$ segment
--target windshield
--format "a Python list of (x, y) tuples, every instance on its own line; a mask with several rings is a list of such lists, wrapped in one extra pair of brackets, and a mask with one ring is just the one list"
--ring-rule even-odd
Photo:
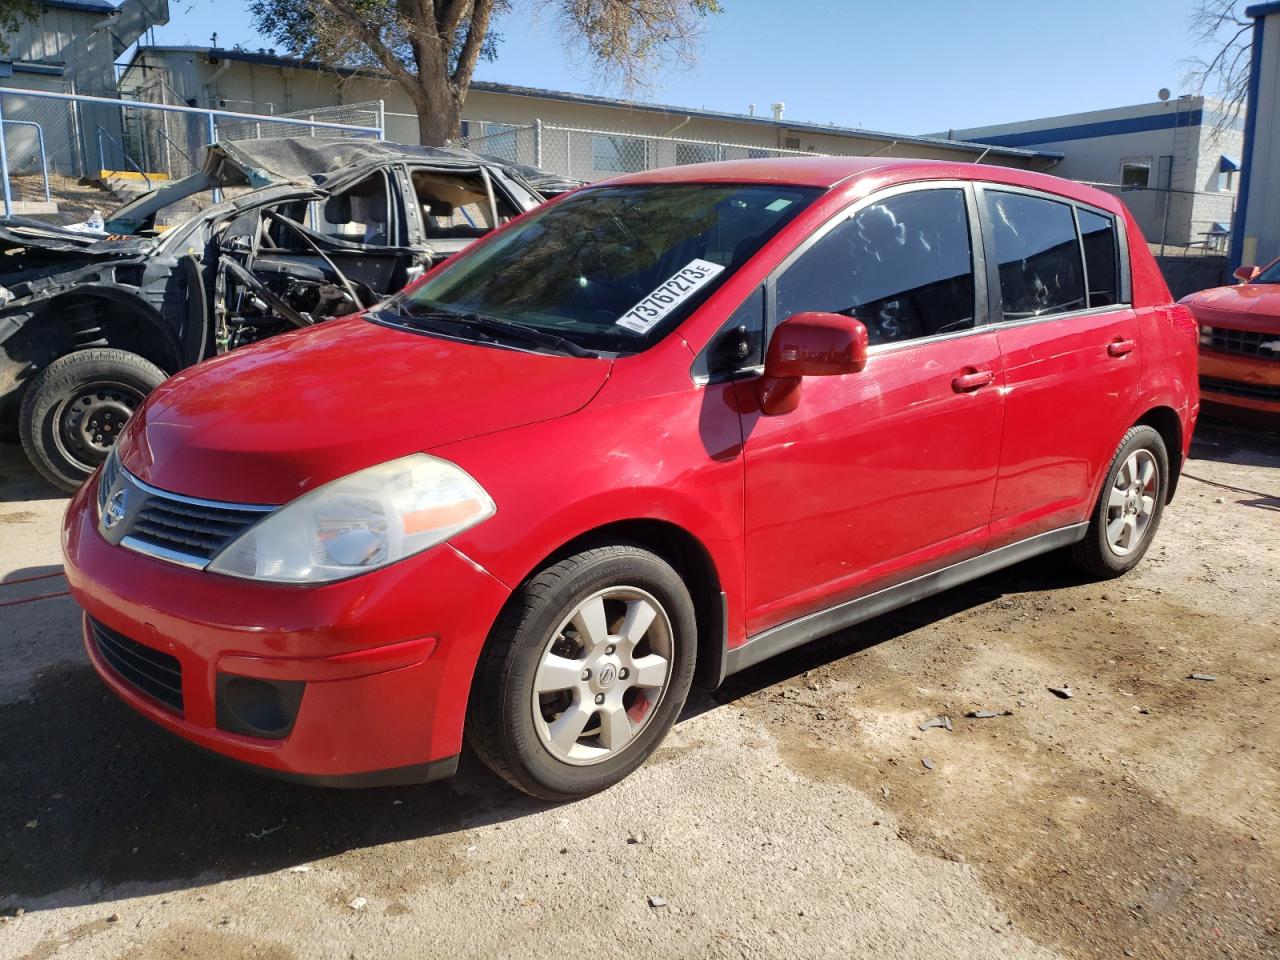
[(406, 316), (439, 313), (469, 315), (536, 328), (592, 350), (626, 353), (643, 350), (678, 325), (743, 263), (822, 191), (794, 186), (715, 184), (616, 185), (584, 190), (535, 213), (443, 271), (388, 308)]
[(1270, 265), (1251, 282), (1256, 283), (1280, 283), (1280, 258)]

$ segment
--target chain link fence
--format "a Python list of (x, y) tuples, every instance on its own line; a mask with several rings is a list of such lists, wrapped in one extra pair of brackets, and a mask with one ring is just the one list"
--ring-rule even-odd
[(570, 179), (592, 181), (622, 174), (691, 163), (787, 156), (817, 156), (812, 152), (762, 146), (633, 133), (623, 131), (572, 127), (538, 122), (522, 126), (466, 120), (464, 134), (454, 145), (512, 162), (529, 164)]
[(214, 141), (289, 136), (334, 137), (382, 137), (382, 104), (377, 101), (275, 115), (247, 114), (236, 110), (191, 108), (159, 77), (125, 96), (116, 91), (85, 93), (64, 82), (39, 89), (0, 86), (0, 114), (3, 120), (5, 214), (51, 216), (66, 223), (85, 219), (93, 210), (108, 211), (138, 194), (198, 171), (207, 145)]
[(1078, 181), (1119, 197), (1133, 214), (1153, 252), (1160, 255), (1225, 256), (1235, 210), (1236, 196), (1234, 192), (1216, 192), (1133, 186), (1091, 181)]

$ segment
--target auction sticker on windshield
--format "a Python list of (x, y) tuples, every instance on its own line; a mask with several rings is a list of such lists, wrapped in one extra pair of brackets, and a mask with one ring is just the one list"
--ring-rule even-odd
[(616, 321), (618, 325), (639, 334), (646, 334), (658, 323), (724, 270), (724, 266), (696, 258), (639, 302)]

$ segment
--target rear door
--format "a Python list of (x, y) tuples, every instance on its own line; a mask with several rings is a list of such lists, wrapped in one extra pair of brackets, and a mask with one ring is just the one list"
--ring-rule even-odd
[(992, 516), (991, 549), (1086, 520), (1104, 471), (1125, 430), (1131, 425), (1138, 393), (1140, 359), (1139, 324), (1132, 308), (1123, 227), (1112, 214), (1057, 197), (1014, 187), (987, 185), (978, 188), (988, 262), (992, 317), (1005, 369), (1005, 427)]
[(867, 367), (854, 375), (805, 378), (796, 410), (769, 417), (758, 412), (755, 381), (740, 381), (746, 479), (747, 628), (749, 635), (892, 583), (979, 554), (985, 546), (1001, 441), (1001, 362), (994, 332), (985, 325), (985, 272), (971, 189), (966, 183), (942, 182), (885, 190), (836, 217), (781, 268), (769, 286), (774, 324), (796, 313), (817, 310), (856, 316), (867, 326), (871, 342)]

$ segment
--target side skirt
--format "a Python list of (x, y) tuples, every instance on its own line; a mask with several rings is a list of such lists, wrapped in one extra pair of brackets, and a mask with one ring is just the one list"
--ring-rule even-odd
[(1084, 522), (1037, 535), (902, 583), (774, 627), (748, 639), (746, 643), (727, 652), (726, 675), (736, 673), (771, 657), (837, 631), (907, 605), (1030, 558), (1082, 540), (1088, 530), (1088, 523)]

